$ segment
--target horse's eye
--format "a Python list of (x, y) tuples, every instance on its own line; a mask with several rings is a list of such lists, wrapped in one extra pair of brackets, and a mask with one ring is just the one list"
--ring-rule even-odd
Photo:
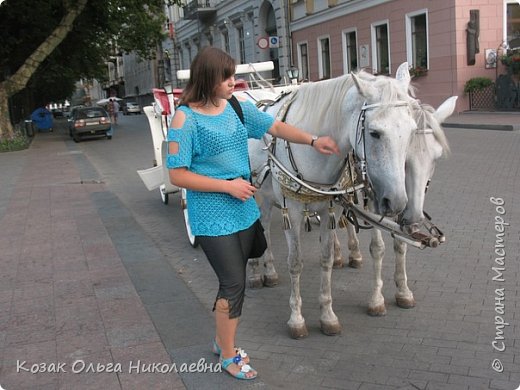
[(379, 132), (375, 131), (369, 131), (370, 136), (376, 139), (380, 139), (381, 136)]

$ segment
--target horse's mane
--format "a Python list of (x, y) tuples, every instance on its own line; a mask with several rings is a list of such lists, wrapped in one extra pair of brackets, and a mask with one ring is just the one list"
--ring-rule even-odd
[[(325, 123), (335, 129), (340, 130), (344, 127), (346, 118), (342, 115), (342, 104), (349, 89), (355, 85), (352, 75), (348, 74), (335, 78), (301, 85), (297, 92), (299, 104), (291, 106), (290, 110), (294, 110), (294, 114), (293, 118), (301, 119), (305, 118), (305, 122), (306, 130), (311, 131), (321, 128)], [(383, 104), (382, 109), (386, 103), (391, 103), (400, 100), (410, 101), (411, 105), (413, 99), (404, 91), (395, 79), (383, 75), (375, 76), (362, 70), (355, 73), (358, 78), (369, 82), (381, 93), (379, 102)], [(293, 123), (298, 126), (298, 123)]]
[[(291, 105), (290, 111), (294, 110), (294, 117), (298, 120), (305, 118), (305, 124), (306, 130), (310, 131), (317, 130), (322, 127), (324, 123), (331, 123), (331, 125), (334, 129), (340, 129), (345, 118), (342, 118), (341, 111), (342, 108), (340, 102), (342, 102), (347, 92), (354, 84), (351, 75), (347, 74), (337, 78), (302, 84), (296, 92), (298, 97), (299, 104)], [(330, 122), (331, 119), (336, 120), (336, 124)]]
[[(427, 104), (421, 104), (420, 102), (416, 102), (413, 107), (414, 118), (417, 124), (419, 130), (426, 129), (432, 129), (435, 138), (442, 147), (445, 156), (450, 155), (450, 148), (445, 133), (437, 119), (434, 116), (435, 109)], [(412, 142), (426, 142), (424, 137), (419, 136), (417, 133), (414, 133)]]

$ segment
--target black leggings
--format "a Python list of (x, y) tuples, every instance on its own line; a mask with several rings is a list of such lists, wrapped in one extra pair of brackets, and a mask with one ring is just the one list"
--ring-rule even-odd
[(219, 236), (197, 236), (200, 244), (219, 280), (219, 288), (215, 303), (219, 299), (223, 298), (227, 300), (229, 304), (229, 319), (236, 318), (241, 315), (244, 298), (246, 281), (246, 268), (248, 259), (255, 233), (255, 221), (249, 228), (229, 235)]

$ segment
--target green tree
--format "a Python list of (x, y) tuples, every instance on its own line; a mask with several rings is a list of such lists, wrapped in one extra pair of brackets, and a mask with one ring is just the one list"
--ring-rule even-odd
[[(53, 100), (64, 99), (72, 92), (75, 81), (81, 78), (103, 77), (104, 63), (116, 48), (125, 52), (136, 51), (141, 57), (150, 58), (153, 54), (158, 42), (163, 39), (164, 12), (165, 0), (6, 0), (0, 6), (0, 34), (2, 41), (0, 48), (0, 140), (13, 138), (14, 134), (10, 116), (9, 101), (13, 96), (29, 89), (35, 93), (35, 102), (42, 104)], [(181, 6), (182, 0), (173, 0), (168, 2)], [(36, 107), (27, 107), (28, 110)]]

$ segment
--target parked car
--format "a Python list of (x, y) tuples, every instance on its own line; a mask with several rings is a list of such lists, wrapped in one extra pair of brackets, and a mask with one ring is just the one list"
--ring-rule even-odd
[(64, 108), (63, 106), (62, 112), (64, 117), (68, 119), (69, 117), (70, 119), (71, 113), (71, 107), (69, 106), (65, 106)]
[(111, 123), (109, 114), (103, 107), (77, 107), (72, 109), (69, 121), (69, 133), (75, 142), (79, 142), (82, 138), (93, 137), (107, 137), (107, 139), (111, 139)]
[(123, 106), (123, 113), (124, 115), (135, 114), (141, 114), (141, 107), (135, 102), (126, 102)]

